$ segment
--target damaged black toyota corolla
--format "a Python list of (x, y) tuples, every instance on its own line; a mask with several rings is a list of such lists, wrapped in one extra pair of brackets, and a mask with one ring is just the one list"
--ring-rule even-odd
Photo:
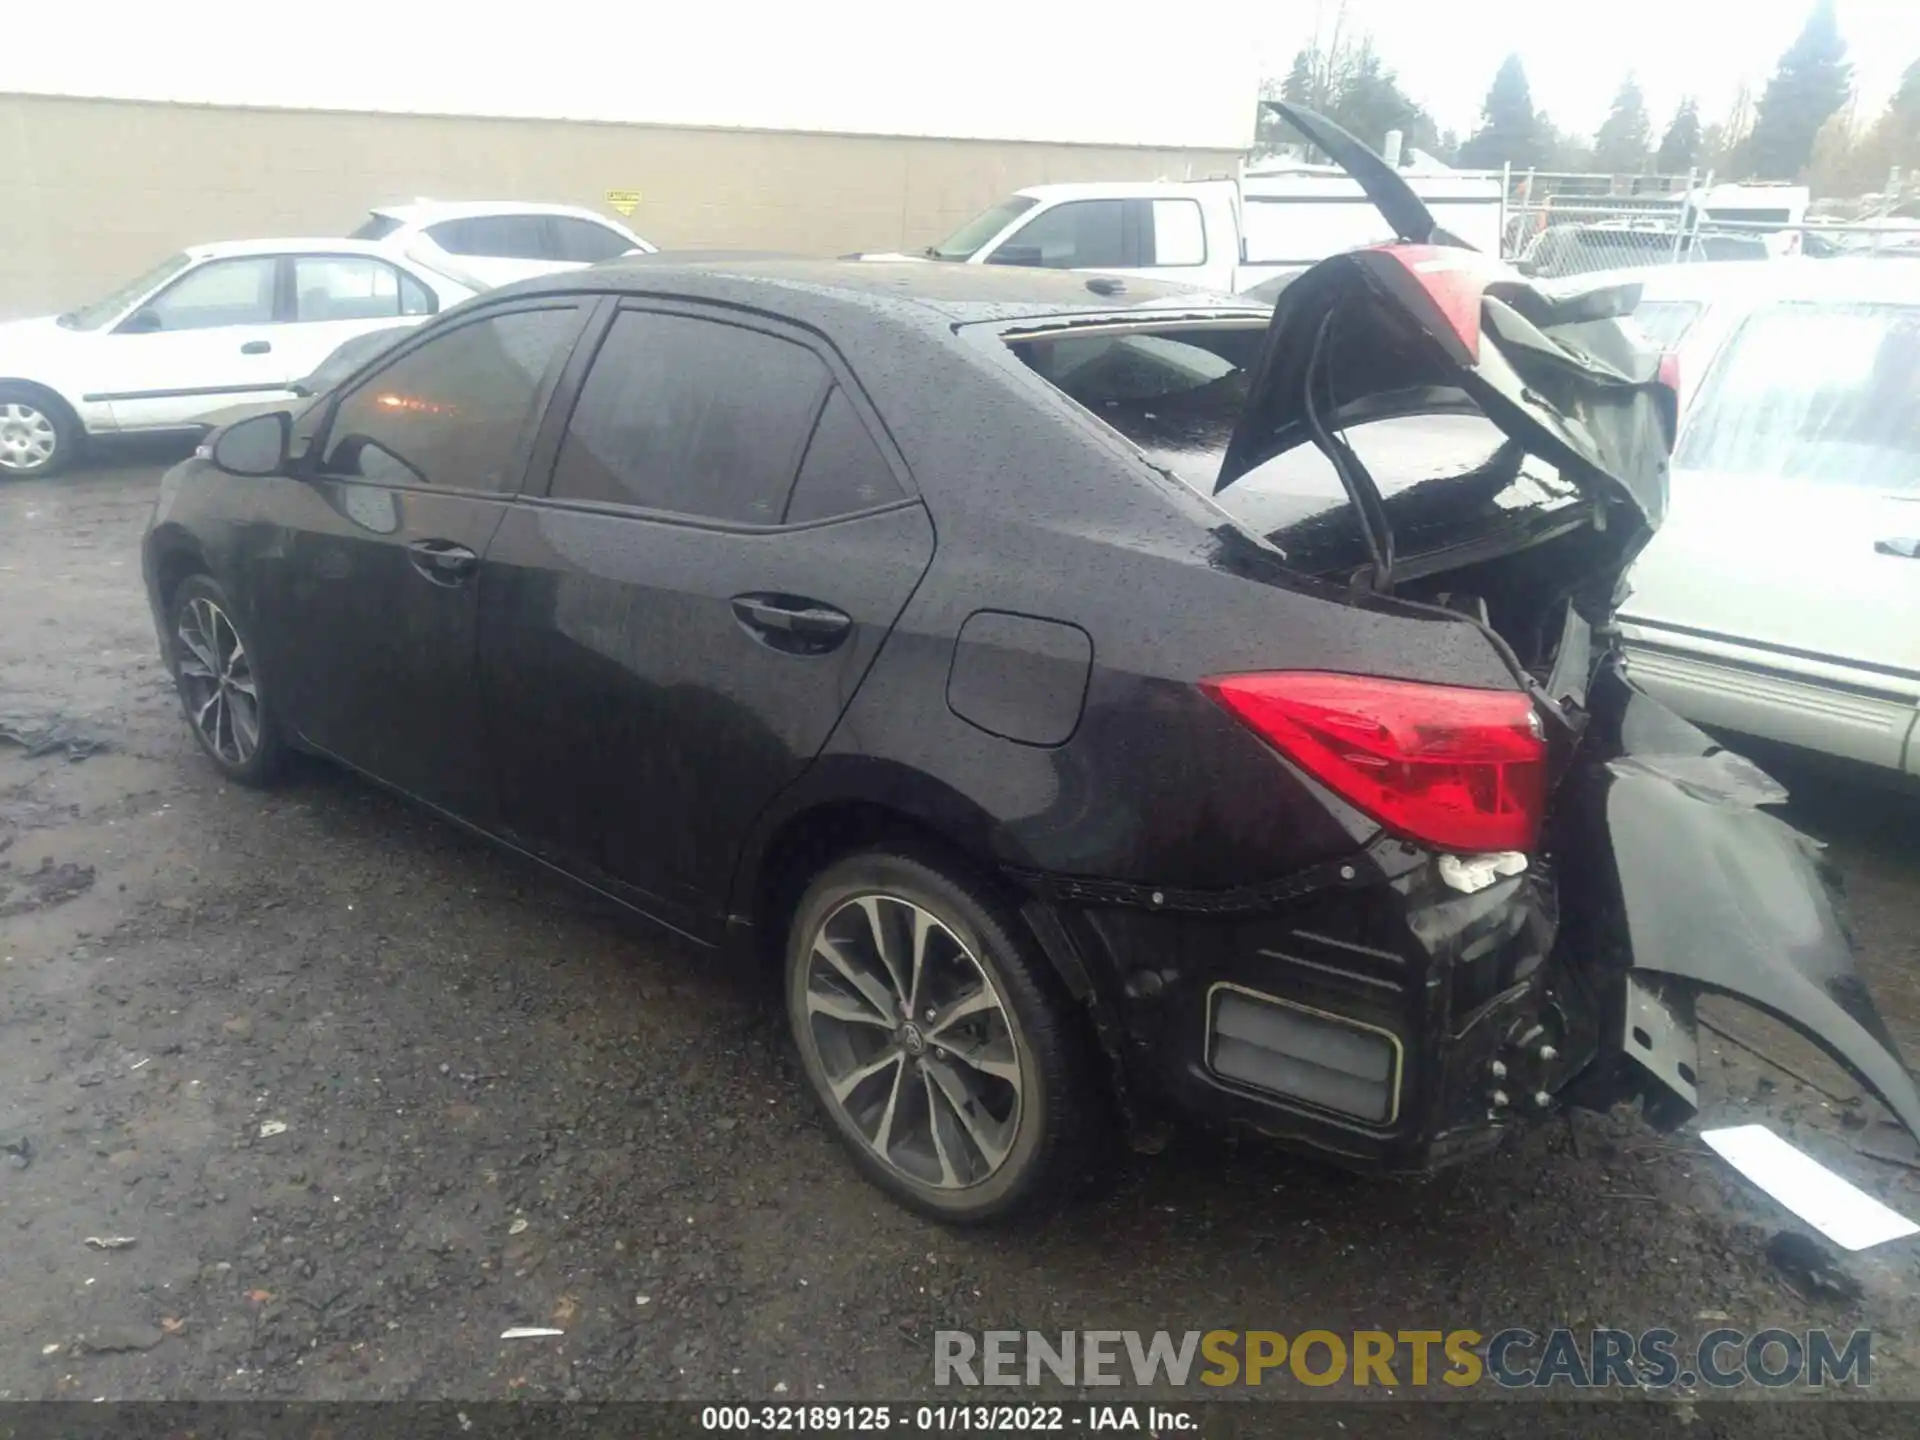
[(1110, 1114), (1145, 1139), (1185, 1120), (1235, 1124), (1356, 1168), (1410, 1172), (1461, 1159), (1559, 1106), (1641, 1101), (1661, 1125), (1695, 1108), (1694, 991), (1730, 991), (1798, 1025), (1917, 1128), (1920, 1100), (1862, 985), (1813, 845), (1761, 808), (1783, 797), (1766, 777), (1637, 693), (1615, 665), (1612, 620), (1623, 572), (1661, 517), (1674, 398), (1620, 323), (1632, 294), (1547, 292), (1441, 235), (1390, 169), (1334, 129), (1316, 136), (1367, 184), (1403, 241), (1326, 260), (1261, 311), (1143, 282), (981, 267), (745, 260), (608, 266), (507, 287), (438, 317), (303, 410), (238, 423), (165, 480), (143, 555), (163, 647), (200, 745), (235, 780), (265, 781), (291, 748), (345, 762), (707, 946), (750, 945), (778, 958), (803, 1074), (864, 1173), (904, 1202), (951, 1221), (999, 1218), (1062, 1189)]

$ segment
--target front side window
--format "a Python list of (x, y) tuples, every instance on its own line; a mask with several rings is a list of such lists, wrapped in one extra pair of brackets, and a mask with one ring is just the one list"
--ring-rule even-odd
[(130, 318), (129, 327), (137, 330), (184, 331), (217, 327), (273, 324), (275, 317), (275, 283), (277, 264), (275, 257), (267, 256), (213, 261), (189, 271)]
[(690, 517), (736, 523), (779, 524), (794, 476), (831, 378), (823, 362), (804, 346), (755, 330), (699, 318), (627, 310), (615, 319), (586, 379), (557, 462), (552, 489), (554, 498), (617, 503)]
[(1675, 460), (1676, 468), (1908, 493), (1920, 492), (1920, 305), (1781, 303), (1754, 313), (1738, 329), (1695, 403)]
[(428, 313), (424, 289), (410, 277), (403, 277), (394, 266), (370, 258), (346, 256), (299, 256), (294, 261), (296, 317), (301, 322), (351, 321), (391, 318)]
[(577, 311), (567, 307), (506, 313), (462, 325), (405, 354), (343, 396), (329, 429), (323, 469), (329, 474), (389, 484), (502, 492), (518, 487), (532, 433), (577, 325)]
[(990, 263), (1064, 269), (1085, 268), (1132, 268), (1141, 264), (1137, 242), (1132, 243), (1134, 227), (1126, 200), (1088, 200), (1063, 203), (1041, 212), (999, 246), (989, 258)]

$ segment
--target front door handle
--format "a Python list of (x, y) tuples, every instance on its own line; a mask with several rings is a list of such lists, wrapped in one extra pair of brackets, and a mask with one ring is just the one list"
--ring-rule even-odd
[(1902, 558), (1920, 559), (1920, 538), (1908, 537), (1895, 537), (1876, 540), (1874, 547), (1875, 553)]
[(270, 353), (272, 348), (270, 342), (265, 340), (253, 340), (242, 345), (240, 353), (247, 355), (257, 355)]
[(734, 597), (731, 605), (739, 622), (759, 639), (779, 649), (802, 654), (827, 653), (843, 641), (854, 625), (849, 615), (819, 602), (789, 595), (747, 594)]
[(478, 556), (469, 549), (449, 541), (437, 539), (411, 541), (408, 546), (409, 557), (415, 569), (430, 581), (445, 586), (459, 585), (477, 570)]

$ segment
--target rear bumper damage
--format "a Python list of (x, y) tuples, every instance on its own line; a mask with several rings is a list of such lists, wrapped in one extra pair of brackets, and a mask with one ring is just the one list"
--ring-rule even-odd
[(1389, 837), (1293, 886), (1227, 897), (1027, 878), (1048, 916), (1041, 936), (1093, 1008), (1138, 1132), (1149, 1135), (1179, 1120), (1246, 1129), (1359, 1170), (1422, 1173), (1485, 1151), (1511, 1129), (1569, 1104), (1602, 1109), (1638, 1097), (1651, 1123), (1669, 1129), (1697, 1111), (1694, 995), (1717, 990), (1755, 1005), (1803, 1032), (1866, 1085), (1920, 1138), (1920, 1096), (1858, 975), (1836, 896), (1816, 844), (1761, 808), (1785, 795), (1766, 775), (1645, 697), (1607, 665), (1595, 679), (1580, 756), (1560, 780), (1549, 841), (1527, 869), (1465, 894), (1442, 879), (1439, 856)]

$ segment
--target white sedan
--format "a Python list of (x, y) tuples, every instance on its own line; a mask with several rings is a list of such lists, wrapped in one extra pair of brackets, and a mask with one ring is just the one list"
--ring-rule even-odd
[(1628, 576), (1631, 593), (1619, 613), (1631, 673), (1645, 688), (1692, 720), (1906, 773), (1920, 774), (1920, 299), (1920, 263), (1897, 260), (1805, 260), (1739, 267), (1735, 278), (1719, 267), (1678, 267), (1648, 276), (1637, 317), (1648, 334), (1678, 357), (1685, 411), (1673, 462), (1669, 515)]
[(293, 399), (292, 387), (346, 340), (372, 330), (420, 321), (474, 294), (474, 289), (384, 246), (350, 239), (237, 240), (182, 251), (106, 297), (62, 315), (0, 324), (0, 477), (52, 474), (71, 461), (87, 437), (194, 430), (201, 415), (241, 401)]

